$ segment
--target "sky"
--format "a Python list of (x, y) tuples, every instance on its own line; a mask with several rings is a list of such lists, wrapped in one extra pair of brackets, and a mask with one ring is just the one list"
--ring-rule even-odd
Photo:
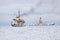
[[(29, 16), (23, 16), (22, 19), (26, 20), (32, 22), (33, 21), (33, 23), (35, 23), (37, 22), (33, 19), (37, 19), (38, 17), (38, 20), (40, 16), (43, 18), (46, 23), (56, 22), (56, 25), (60, 25), (60, 0), (0, 0), (0, 27), (2, 24), (2, 26), (6, 25), (10, 25), (11, 20), (16, 16), (19, 8), (20, 8), (20, 12), (21, 14), (25, 13), (29, 13), (28, 15)], [(30, 13), (29, 14), (30, 10), (33, 8), (34, 9), (33, 12)], [(31, 19), (33, 20), (32, 21), (28, 20)], [(27, 23), (28, 25), (28, 22)]]

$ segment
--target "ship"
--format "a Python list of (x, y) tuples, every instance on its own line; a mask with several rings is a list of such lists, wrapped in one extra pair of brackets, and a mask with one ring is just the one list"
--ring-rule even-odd
[(47, 26), (47, 24), (43, 22), (43, 20), (41, 16), (39, 19), (39, 24), (37, 25), (42, 26)]
[(20, 8), (18, 11), (18, 16), (16, 16), (16, 17), (12, 19), (11, 24), (12, 27), (21, 27), (25, 26), (24, 23), (25, 25), (25, 21), (24, 20), (20, 18)]

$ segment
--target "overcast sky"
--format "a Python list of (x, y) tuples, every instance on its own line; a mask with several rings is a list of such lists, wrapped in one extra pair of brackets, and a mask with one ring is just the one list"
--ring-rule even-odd
[[(18, 8), (20, 8), (22, 10), (26, 11), (26, 10), (30, 9), (31, 7), (37, 7), (37, 10), (39, 10), (41, 12), (42, 11), (46, 12), (47, 11), (47, 12), (51, 12), (53, 10), (53, 12), (59, 14), (60, 13), (59, 9), (60, 10), (60, 0), (0, 0), (0, 13), (8, 13), (8, 12), (13, 12), (19, 9)], [(36, 8), (35, 9), (36, 9)], [(40, 8), (40, 9), (39, 9)], [(48, 10), (48, 11), (47, 10)]]
[[(51, 17), (51, 19), (50, 20), (52, 20), (53, 18), (56, 18), (57, 21), (60, 20), (59, 18), (60, 18), (60, 0), (0, 0), (0, 25), (3, 25), (3, 24), (9, 24), (15, 13), (16, 14), (18, 10), (20, 8), (21, 13), (27, 12), (26, 13), (29, 12), (31, 10), (31, 8), (34, 8), (34, 13), (38, 14), (47, 15), (48, 16), (52, 14), (52, 16), (54, 16), (53, 18)], [(50, 18), (50, 17), (47, 17)], [(48, 15), (47, 14), (48, 14)], [(55, 15), (55, 16), (54, 15)]]

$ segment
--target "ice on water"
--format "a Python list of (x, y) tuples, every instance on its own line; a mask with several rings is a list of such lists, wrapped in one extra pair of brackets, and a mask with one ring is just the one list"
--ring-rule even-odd
[(0, 29), (0, 40), (60, 40), (60, 27), (58, 26), (31, 26), (19, 27), (14, 27), (8, 26), (10, 27), (6, 26), (8, 27), (1, 26)]

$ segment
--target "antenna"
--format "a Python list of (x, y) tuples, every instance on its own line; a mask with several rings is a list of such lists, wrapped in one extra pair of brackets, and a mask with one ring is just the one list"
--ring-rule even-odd
[(20, 9), (18, 9), (18, 17), (20, 17)]

